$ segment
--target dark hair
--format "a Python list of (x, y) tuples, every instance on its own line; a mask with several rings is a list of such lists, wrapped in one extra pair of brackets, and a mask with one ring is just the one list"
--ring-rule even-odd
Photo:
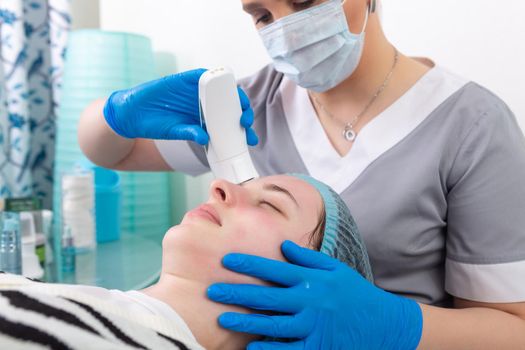
[(324, 237), (324, 233), (326, 224), (326, 212), (325, 207), (323, 201), (321, 212), (319, 216), (318, 222), (316, 226), (310, 235), (309, 242), (308, 242), (310, 246), (314, 249), (318, 251), (320, 251), (322, 243)]

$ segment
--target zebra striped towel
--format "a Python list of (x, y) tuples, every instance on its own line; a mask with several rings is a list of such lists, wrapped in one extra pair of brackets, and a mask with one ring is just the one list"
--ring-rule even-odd
[(21, 349), (27, 350), (38, 349), (199, 349), (205, 349), (172, 322), (159, 316), (143, 314), (138, 315), (117, 307), (113, 304), (64, 285), (40, 283), (18, 276), (0, 273), (0, 350)]

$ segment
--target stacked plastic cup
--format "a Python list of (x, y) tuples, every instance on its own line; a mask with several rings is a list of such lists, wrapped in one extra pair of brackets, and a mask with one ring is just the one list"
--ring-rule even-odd
[[(113, 91), (127, 88), (156, 78), (154, 56), (150, 40), (146, 37), (136, 34), (88, 29), (75, 31), (70, 34), (67, 49), (60, 104), (57, 121), (56, 149), (54, 175), (54, 212), (59, 213), (61, 208), (60, 175), (72, 169), (75, 163), (84, 158), (77, 140), (78, 123), (81, 113), (89, 103), (96, 99), (108, 97)], [(170, 218), (169, 177), (164, 173), (145, 173), (119, 172), (122, 192), (122, 206), (121, 227), (122, 233), (162, 235), (169, 226)], [(60, 237), (57, 228), (61, 227), (60, 216), (56, 215), (54, 226), (55, 237)]]

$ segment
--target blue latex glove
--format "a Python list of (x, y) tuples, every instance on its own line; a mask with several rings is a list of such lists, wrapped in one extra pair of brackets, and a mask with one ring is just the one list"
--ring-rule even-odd
[[(104, 108), (104, 116), (109, 126), (118, 134), (124, 137), (129, 138), (168, 139), (177, 140), (190, 140), (203, 145), (208, 144), (209, 136), (200, 125), (199, 103), (198, 96), (198, 82), (205, 69), (197, 69), (169, 76), (142, 84), (132, 88), (114, 92), (108, 99)], [(257, 136), (251, 127), (254, 118), (249, 99), (242, 89), (238, 88), (243, 113), (240, 120), (242, 126), (246, 129), (247, 141), (248, 145), (255, 145), (259, 142)]]
[(302, 248), (287, 240), (281, 247), (285, 256), (291, 263), (280, 262), (259, 257), (241, 254), (229, 254), (224, 257), (223, 264), (228, 269), (278, 284), (283, 287), (273, 287), (246, 285), (216, 284), (210, 286), (207, 292), (210, 299), (222, 303), (239, 305), (258, 310), (268, 310), (280, 313), (275, 315), (224, 313), (219, 318), (220, 325), (231, 330), (261, 335), (276, 338), (293, 338), (292, 342), (261, 341), (251, 343), (247, 349), (291, 349), (414, 349), (418, 346), (422, 331), (422, 311), (415, 301), (394, 295), (374, 286), (354, 270), (346, 265), (322, 253)]

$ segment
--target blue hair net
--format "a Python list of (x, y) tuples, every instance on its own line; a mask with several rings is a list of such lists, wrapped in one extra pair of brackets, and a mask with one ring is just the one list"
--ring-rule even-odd
[(356, 224), (346, 204), (342, 199), (335, 191), (325, 184), (307, 175), (301, 174), (288, 174), (306, 182), (313, 186), (321, 195), (324, 205), (326, 221), (323, 238), (320, 251), (345, 263), (356, 270), (364, 277), (370, 281), (373, 281), (372, 272), (367, 251)]

